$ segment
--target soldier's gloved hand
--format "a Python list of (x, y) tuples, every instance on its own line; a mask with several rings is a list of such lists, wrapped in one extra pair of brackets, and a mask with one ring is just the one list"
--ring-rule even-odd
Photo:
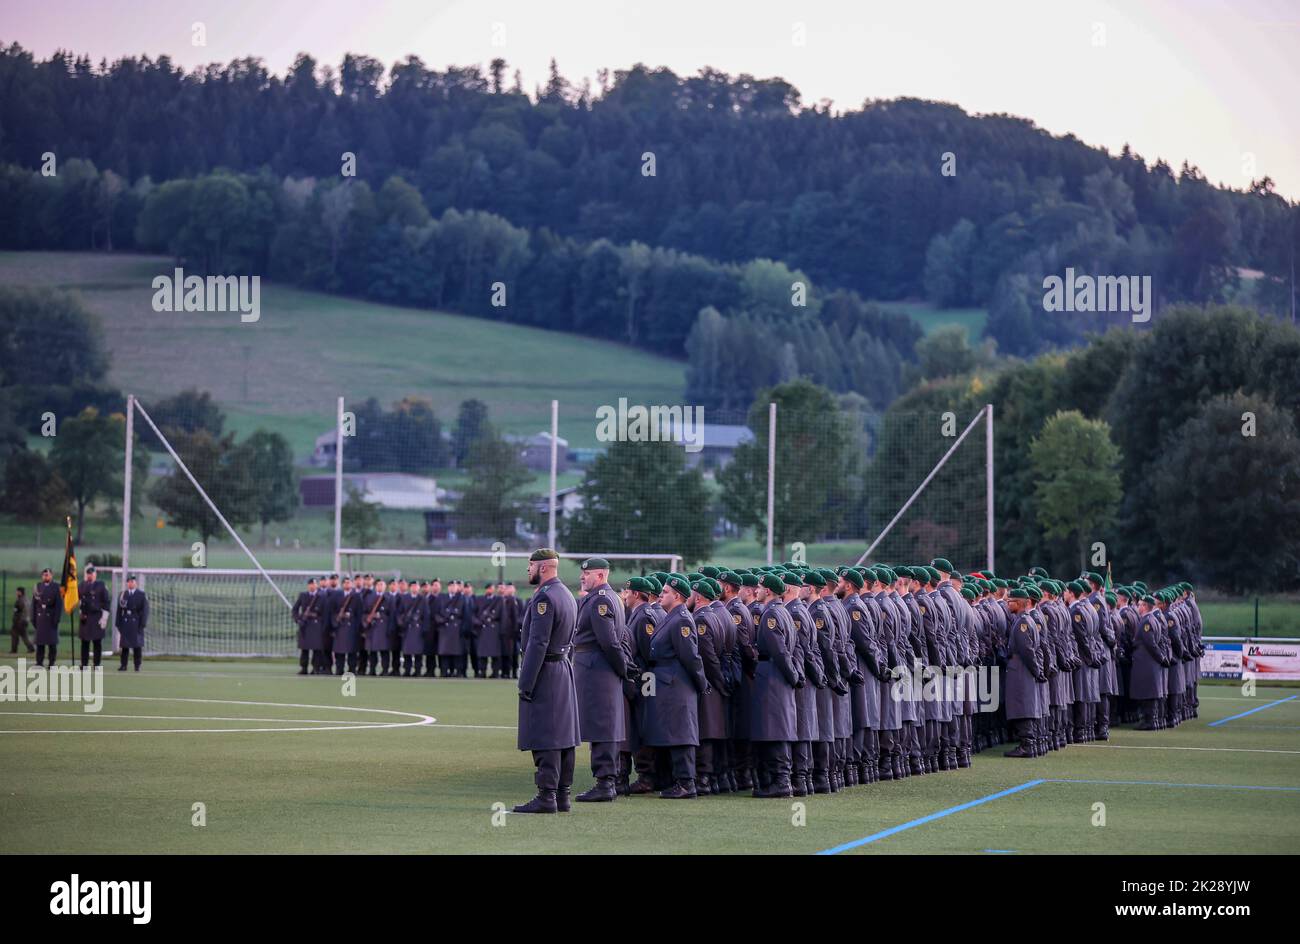
[(856, 669), (850, 674), (850, 683), (853, 685), (859, 685), (865, 683), (865, 676), (860, 670)]
[(533, 698), (533, 694), (530, 692), (525, 692), (521, 690), (519, 693), (519, 700), (526, 702), (532, 702)]
[(845, 686), (841, 683), (832, 687), (832, 691), (839, 696), (843, 696), (849, 694), (849, 688)]

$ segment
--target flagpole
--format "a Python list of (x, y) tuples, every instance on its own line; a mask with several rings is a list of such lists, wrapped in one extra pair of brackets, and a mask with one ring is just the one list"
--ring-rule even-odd
[[(68, 610), (69, 621), (70, 643), (69, 649), (70, 655), (70, 666), (76, 668), (76, 636), (74, 628), (75, 622), (72, 613)], [(65, 518), (66, 523), (65, 546), (65, 566), (66, 568), (68, 543), (70, 539), (72, 525), (70, 515)], [(66, 578), (60, 594), (62, 599), (66, 593)], [(66, 605), (60, 608), (66, 610)]]

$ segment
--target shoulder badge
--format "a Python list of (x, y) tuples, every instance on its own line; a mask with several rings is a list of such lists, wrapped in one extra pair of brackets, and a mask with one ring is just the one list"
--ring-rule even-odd
[(603, 617), (604, 616), (608, 615), (608, 608), (607, 604), (601, 603), (597, 607), (599, 615)]
[(653, 635), (655, 630), (655, 626), (653, 622), (647, 621), (645, 628), (645, 632), (649, 635)]
[(793, 619), (793, 624), (795, 629), (798, 630), (802, 628), (801, 624), (801, 620), (797, 619)]
[(539, 616), (545, 614), (547, 607), (547, 603), (544, 601), (537, 603), (537, 613)]
[(820, 618), (815, 619), (815, 624), (818, 629), (824, 628), (824, 620)]
[(690, 628), (687, 626), (681, 626), (681, 633), (684, 638), (689, 638), (690, 634)]
[(855, 609), (851, 611), (853, 620), (860, 620), (861, 614), (859, 610)]
[(1143, 631), (1145, 632), (1149, 632), (1150, 630), (1150, 626), (1148, 625), (1143, 627)]
[(733, 620), (734, 624), (739, 625), (741, 622), (741, 617), (737, 614), (733, 614)]
[(706, 628), (705, 624), (701, 622), (697, 624), (697, 635), (704, 635), (706, 632)]
[(1022, 624), (1019, 628), (1019, 631), (1023, 633), (1028, 631), (1026, 626)]
[(1077, 613), (1074, 616), (1074, 621), (1078, 622), (1081, 621), (1081, 615)]
[(766, 620), (768, 629), (776, 629), (776, 621), (774, 617), (770, 617)]

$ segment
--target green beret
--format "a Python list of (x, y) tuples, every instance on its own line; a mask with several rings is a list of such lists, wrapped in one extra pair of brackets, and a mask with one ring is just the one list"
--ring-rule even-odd
[(898, 576), (893, 569), (883, 565), (876, 567), (876, 573), (880, 575), (880, 583), (894, 584), (897, 580)]
[(1029, 569), (1028, 574), (1032, 576), (1039, 576), (1046, 577), (1050, 576), (1048, 572), (1045, 568), (1036, 565)]
[(760, 586), (776, 594), (784, 594), (785, 590), (785, 585), (781, 578), (774, 574), (770, 573), (765, 573), (761, 580)]
[(653, 594), (657, 593), (656, 585), (651, 578), (638, 576), (634, 576), (627, 581), (626, 586), (630, 589), (636, 592), (649, 594)]
[(1083, 582), (1079, 580), (1074, 580), (1067, 584), (1068, 589), (1077, 595), (1082, 595), (1086, 593), (1087, 589)]
[(816, 587), (823, 587), (827, 584), (824, 577), (818, 570), (809, 570), (807, 573), (803, 574), (802, 579), (805, 584)]
[(690, 583), (685, 577), (679, 574), (672, 574), (664, 585), (664, 589), (672, 589), (684, 598), (689, 598), (692, 591)]
[(908, 579), (914, 579), (914, 573), (912, 567), (905, 565), (900, 565), (889, 569), (892, 571), (895, 580), (899, 578)]
[(1008, 597), (1016, 599), (1032, 599), (1028, 590), (1018, 587), (1009, 591)]
[(1147, 585), (1142, 581), (1134, 581), (1132, 585), (1136, 588), (1140, 590), (1145, 594), (1147, 590)]
[(1089, 581), (1101, 585), (1105, 584), (1103, 578), (1098, 574), (1094, 572), (1086, 572), (1080, 576)]
[(977, 597), (975, 592), (971, 587), (964, 586), (960, 592), (967, 601), (972, 601)]
[(741, 575), (742, 585), (748, 587), (758, 587), (760, 584), (760, 578), (756, 575), (752, 573), (746, 573)]
[(697, 581), (705, 576), (702, 572), (692, 572), (685, 575), (687, 579), (693, 582)]
[(937, 568), (927, 566), (920, 568), (926, 572), (927, 582), (937, 583), (941, 581), (942, 576)]
[(714, 578), (706, 578), (713, 589), (714, 590), (715, 598), (720, 598), (723, 594), (721, 582)]
[(700, 573), (707, 577), (716, 578), (720, 572), (720, 568), (710, 565), (700, 567)]
[(962, 580), (964, 581), (965, 579), (962, 574), (959, 570), (955, 569), (949, 572), (949, 577), (953, 579)]
[(784, 583), (789, 586), (800, 586), (804, 585), (803, 579), (798, 574), (788, 571), (786, 571), (780, 575)]
[(1145, 603), (1149, 605), (1155, 605), (1157, 601), (1154, 597), (1149, 594), (1141, 596), (1140, 602)]
[(710, 601), (716, 599), (717, 595), (708, 579), (701, 579), (691, 584), (691, 590)]
[(1108, 605), (1114, 607), (1117, 603), (1117, 598), (1115, 592), (1107, 592), (1105, 595), (1105, 600)]
[(744, 585), (743, 579), (741, 575), (733, 571), (723, 571), (718, 574), (717, 579), (724, 583), (735, 587), (739, 587)]
[(821, 568), (817, 571), (825, 578), (827, 585), (834, 585), (838, 583), (840, 575), (837, 571), (826, 568)]
[(950, 573), (954, 571), (954, 567), (948, 560), (941, 558), (937, 558), (930, 561), (930, 566), (935, 568), (938, 570)]
[(600, 569), (606, 570), (610, 569), (610, 565), (608, 561), (602, 558), (596, 557), (584, 560), (580, 565), (580, 569), (584, 571)]
[(847, 569), (843, 575), (843, 579), (848, 582), (856, 589), (860, 589), (864, 586), (865, 580), (863, 575), (852, 569)]
[(1022, 588), (1028, 593), (1031, 600), (1038, 601), (1042, 599), (1042, 592), (1037, 585), (1031, 583)]
[(546, 560), (558, 560), (559, 556), (557, 551), (551, 548), (538, 548), (530, 556), (529, 561), (534, 562)]

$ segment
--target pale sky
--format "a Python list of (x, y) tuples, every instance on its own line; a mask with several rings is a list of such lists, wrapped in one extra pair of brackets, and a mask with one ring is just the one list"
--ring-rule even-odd
[[(186, 67), (253, 55), (281, 74), (300, 50), (335, 66), (349, 50), (391, 63), (415, 53), (431, 68), (486, 63), (498, 55), (522, 71), (526, 90), (544, 82), (552, 55), (571, 82), (642, 62), (690, 76), (705, 64), (734, 75), (780, 76), (800, 89), (805, 105), (829, 98), (837, 109), (858, 108), (865, 99), (910, 96), (953, 102), (973, 113), (1003, 112), (1026, 117), (1056, 135), (1071, 132), (1084, 142), (1117, 152), (1126, 142), (1150, 162), (1161, 156), (1176, 170), (1187, 158), (1211, 180), (1238, 188), (1267, 173), (1288, 198), (1300, 200), (1300, 0), (956, 0), (905, 2), (776, 2), (772, 0), (604, 0), (597, 2), (490, 0), (131, 0), (0, 0), (0, 41), (16, 41), (43, 58), (58, 47), (110, 60), (127, 54), (168, 54)], [(192, 25), (202, 22), (207, 46), (192, 46)]]

